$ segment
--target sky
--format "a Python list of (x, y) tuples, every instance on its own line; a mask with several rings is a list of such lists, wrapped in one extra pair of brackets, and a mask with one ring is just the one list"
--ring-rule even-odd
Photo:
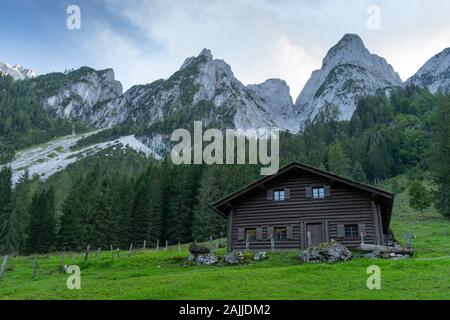
[[(245, 84), (260, 83), (270, 78), (280, 78), (288, 82), (294, 101), (313, 71), (320, 68), (327, 51), (347, 33), (359, 34), (369, 50), (385, 58), (404, 80), (410, 77), (430, 58), (450, 45), (450, 1), (440, 0), (283, 0), (69, 0), (0, 0), (0, 61), (31, 68), (40, 74), (87, 66), (97, 69), (113, 68), (117, 79), (127, 89), (133, 85), (149, 83), (155, 80), (168, 77), (178, 70), (187, 57), (196, 56), (205, 48), (210, 49), (215, 58), (224, 60), (230, 65), (236, 77)], [(71, 16), (66, 10), (71, 4), (80, 7), (80, 29), (68, 29), (66, 22)]]

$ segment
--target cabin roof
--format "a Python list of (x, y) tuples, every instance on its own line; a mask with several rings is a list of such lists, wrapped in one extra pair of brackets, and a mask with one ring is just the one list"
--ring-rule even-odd
[(344, 184), (370, 193), (379, 198), (380, 200), (383, 224), (383, 228), (387, 232), (390, 222), (395, 195), (386, 191), (380, 189), (364, 183), (337, 175), (330, 172), (319, 169), (312, 166), (297, 162), (293, 162), (281, 168), (280, 168), (276, 174), (259, 179), (248, 185), (220, 199), (211, 205), (212, 209), (218, 213), (226, 217), (227, 216), (230, 202), (276, 178), (295, 168), (303, 170)]

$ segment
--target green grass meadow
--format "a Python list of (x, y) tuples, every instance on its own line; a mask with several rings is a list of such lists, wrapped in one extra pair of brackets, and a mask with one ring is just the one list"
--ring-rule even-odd
[[(58, 254), (38, 257), (36, 277), (32, 279), (32, 265), (33, 257), (15, 257), (10, 260), (6, 274), (0, 285), (0, 299), (176, 299), (230, 299), (237, 300), (260, 299), (384, 299), (392, 300), (411, 299), (450, 299), (450, 222), (440, 216), (431, 209), (423, 216), (408, 207), (406, 193), (402, 192), (397, 196), (392, 227), (399, 241), (403, 243), (403, 234), (409, 230), (415, 235), (414, 246), (416, 253), (413, 258), (407, 260), (357, 259), (343, 263), (332, 264), (300, 265), (297, 257), (299, 252), (284, 252), (268, 253), (268, 259), (261, 262), (255, 262), (241, 266), (228, 266), (221, 263), (216, 266), (194, 266), (186, 264), (183, 258), (188, 258), (187, 246), (182, 246), (181, 252), (175, 247), (164, 250), (134, 251), (130, 258), (125, 250), (120, 253), (120, 257), (107, 251), (102, 252), (98, 260), (93, 253), (87, 262), (80, 253), (73, 258), (72, 253), (66, 253), (65, 263), (77, 265), (81, 268), (81, 290), (68, 290), (66, 284), (68, 274), (57, 272), (61, 257)], [(366, 285), (369, 275), (366, 271), (371, 264), (381, 267), (381, 290), (369, 290)], [(220, 248), (219, 254), (222, 258), (226, 251)]]

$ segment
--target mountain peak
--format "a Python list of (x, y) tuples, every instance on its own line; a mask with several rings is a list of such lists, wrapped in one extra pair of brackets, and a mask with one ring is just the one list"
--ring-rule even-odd
[(370, 54), (370, 53), (359, 36), (355, 34), (346, 34), (338, 43), (329, 50), (324, 60), (324, 65), (335, 62), (337, 60), (342, 61), (351, 60), (357, 57), (363, 57), (365, 60)]
[(12, 66), (7, 63), (0, 62), (0, 74), (3, 74), (11, 76), (14, 80), (23, 80), (33, 78), (35, 78), (37, 75), (33, 70), (25, 68), (22, 66), (18, 64)]
[(198, 57), (205, 57), (209, 60), (212, 60), (213, 58), (212, 54), (210, 49), (205, 48), (205, 49), (202, 50)]
[(338, 108), (340, 120), (346, 120), (350, 119), (356, 107), (356, 100), (361, 96), (374, 94), (380, 89), (386, 89), (395, 86), (402, 86), (402, 81), (398, 75), (385, 59), (370, 53), (359, 36), (355, 34), (346, 34), (340, 41), (327, 52), (321, 69), (314, 71), (301, 93), (296, 102), (296, 107), (304, 121), (313, 121), (318, 113), (330, 107)]
[(342, 39), (338, 42), (338, 46), (340, 44), (345, 44), (354, 43), (363, 44), (363, 42), (359, 35), (355, 34), (347, 33), (349, 34), (345, 34)]
[(199, 61), (201, 59), (205, 59), (207, 63), (213, 61), (213, 57), (211, 52), (210, 50), (205, 48), (201, 52), (197, 57), (193, 56), (186, 59), (180, 69), (181, 70), (183, 70), (187, 68), (191, 63), (195, 61)]

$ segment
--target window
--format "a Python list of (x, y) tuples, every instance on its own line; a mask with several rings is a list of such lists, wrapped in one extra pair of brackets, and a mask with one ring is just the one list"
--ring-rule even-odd
[(358, 225), (345, 225), (345, 237), (350, 238), (358, 238)]
[(283, 190), (275, 190), (274, 193), (274, 200), (277, 201), (284, 201), (286, 199), (285, 196), (285, 191)]
[(316, 187), (312, 188), (312, 194), (314, 199), (321, 199), (325, 198), (325, 188), (323, 187)]
[(275, 240), (287, 240), (287, 228), (285, 227), (276, 227), (278, 228), (274, 228), (274, 236)]
[(256, 228), (248, 228), (250, 229), (245, 229), (245, 239), (248, 239), (250, 241), (255, 241), (257, 239), (257, 235)]

